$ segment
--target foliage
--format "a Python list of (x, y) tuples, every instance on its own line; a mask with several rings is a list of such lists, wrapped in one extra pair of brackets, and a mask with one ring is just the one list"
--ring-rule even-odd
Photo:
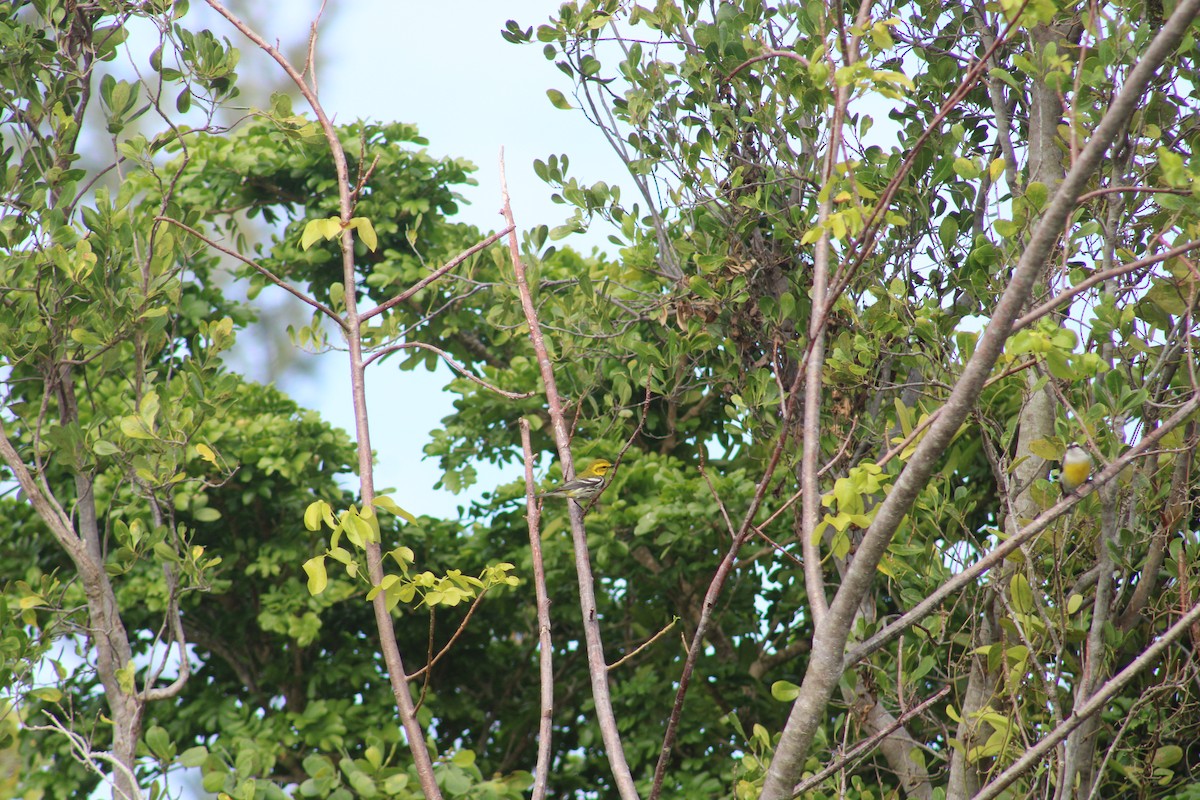
[[(821, 359), (817, 439), (823, 524), (806, 529), (800, 515), (780, 514), (766, 533), (788, 548), (813, 535), (832, 589), (921, 437), (920, 431), (950, 394), (1062, 178), (1111, 104), (1115, 86), (1160, 28), (1117, 3), (1086, 14), (1035, 3), (1023, 11), (922, 4), (854, 9), (816, 4), (660, 4), (628, 8), (602, 0), (568, 4), (537, 30), (509, 22), (504, 34), (513, 42), (536, 42), (573, 84), (573, 98), (551, 89), (552, 104), (585, 111), (625, 160), (638, 192), (633, 202), (609, 183), (585, 184), (561, 155), (538, 164), (574, 217), (551, 237), (602, 219), (615, 228), (621, 266), (555, 288), (566, 300), (541, 312), (563, 330), (554, 346), (593, 334), (594, 359), (571, 352), (556, 360), (560, 386), (584, 409), (576, 435), (602, 452), (633, 436), (612, 504), (632, 504), (623, 471), (641, 466), (636, 450), (669, 453), (697, 467), (701, 448), (721, 445), (720, 469), (757, 479), (779, 437), (796, 436), (809, 394), (787, 415), (788, 394), (811, 359)], [(1173, 342), (1194, 341), (1194, 274), (1161, 252), (1196, 237), (1191, 117), (1195, 99), (1191, 33), (1124, 129), (1112, 157), (1089, 177), (1052, 260), (1039, 275), (1028, 308), (1069, 289), (1076, 299), (1014, 332), (967, 426), (959, 430), (880, 561), (878, 581), (855, 622), (849, 644), (867, 639), (1056, 500), (1044, 472), (1071, 439), (1085, 440), (1106, 461), (1122, 453), (1132, 432), (1155, 430), (1172, 407), (1195, 395), (1194, 375), (1173, 365)], [(923, 621), (917, 636), (876, 654), (843, 677), (842, 694), (820, 724), (814, 755), (866, 724), (865, 709), (953, 684), (958, 694), (948, 709), (907, 722), (906, 731), (927, 747), (918, 774), (931, 776), (959, 751), (979, 782), (996, 775), (1106, 676), (1128, 662), (1171, 622), (1170, 607), (1190, 608), (1189, 583), (1159, 561), (1166, 549), (1189, 550), (1196, 542), (1157, 522), (1168, 492), (1193, 497), (1194, 483), (1171, 472), (1195, 447), (1190, 432), (1176, 428), (1118, 495), (1084, 501), (1082, 527), (1069, 533), (1057, 526), (989, 582), (965, 587), (955, 603)], [(770, 550), (742, 578), (706, 642), (737, 641), (738, 657), (714, 645), (713, 655), (743, 677), (791, 662), (813, 636), (798, 568)], [(588, 529), (660, 533), (653, 546), (691, 566), (715, 565), (721, 517), (709, 510), (684, 540), (663, 535), (659, 513), (621, 524), (594, 511)], [(1186, 780), (1181, 758), (1158, 758), (1124, 739), (1131, 730), (1162, 730), (1159, 715), (1101, 722), (1104, 732), (1082, 761), (1106, 748), (1117, 762), (1157, 763), (1162, 787)], [(724, 706), (769, 731), (779, 730), (778, 713), (755, 708), (753, 686), (725, 678)], [(788, 470), (778, 471), (768, 512), (801, 488), (800, 448), (783, 448)], [(1178, 669), (1145, 677), (1125, 694), (1133, 705), (1188, 680)], [(1128, 769), (1095, 777), (1088, 767), (1083, 780), (1104, 780), (1103, 794), (1147, 786)], [(947, 102), (970, 64), (1004, 35), (980, 76)], [(1054, 766), (1026, 775), (1025, 794), (1051, 794)], [(1196, 722), (1190, 693), (1168, 726), (1183, 738)], [(887, 786), (904, 763), (882, 755), (866, 766)], [(599, 567), (603, 574), (648, 577), (644, 562)], [(1042, 393), (1052, 393), (1051, 419), (1035, 424), (1030, 409)], [(736, 525), (746, 498), (716, 487)], [(1119, 577), (1098, 590), (1094, 575), (1110, 557)], [(987, 697), (952, 734), (968, 694)], [(831, 253), (822, 285), (814, 285), (822, 240)], [(667, 774), (685, 782), (690, 761), (677, 757)], [(1017, 520), (1009, 504), (1020, 494), (1035, 502)], [(1083, 643), (1100, 635), (1107, 650), (1089, 658)], [(1133, 591), (1140, 583), (1164, 587), (1154, 599)], [(697, 618), (678, 602), (669, 608), (691, 624)], [(991, 683), (968, 680), (973, 660)], [(670, 487), (649, 495), (669, 506)], [(682, 586), (703, 586), (700, 568)]]
[[(1196, 554), (1195, 420), (1170, 417), (1195, 398), (1196, 276), (1184, 244), (1197, 237), (1194, 23), (1071, 206), (986, 378), (934, 455), (923, 452), (964, 385), (1065, 184), (1155, 35), (1171, 25), (1147, 6), (864, 4), (660, 2), (650, 7), (594, 0), (566, 4), (545, 25), (505, 27), (509, 41), (538, 44), (572, 84), (549, 101), (588, 114), (626, 161), (634, 189), (578, 179), (566, 154), (535, 165), (572, 216), (519, 235), (547, 353), (535, 347), (513, 260), (498, 247), (472, 255), (440, 280), (407, 292), (481, 237), (452, 219), (470, 164), (429, 156), (415, 125), (355, 121), (334, 131), (349, 164), (345, 179), (320, 125), (279, 95), (230, 131), (213, 122), (238, 92), (238, 51), (217, 35), (183, 26), (184, 4), (0, 4), (6, 213), (0, 220), (0, 327), (8, 469), (53, 502), (34, 508), (31, 491), (1, 499), (0, 667), (19, 709), (4, 721), (21, 749), (20, 791), (64, 798), (94, 791), (96, 771), (73, 761), (69, 739), (44, 725), (53, 713), (93, 751), (121, 754), (131, 707), (137, 784), (148, 789), (179, 765), (200, 770), (205, 790), (241, 797), (421, 797), (420, 770), (404, 747), (427, 748), (446, 797), (524, 797), (539, 741), (538, 633), (523, 481), (498, 485), (458, 520), (414, 519), (404, 499), (343, 488), (361, 464), (349, 439), (278, 393), (226, 373), (220, 359), (254, 311), (225, 297), (215, 244), (241, 256), (232, 274), (255, 295), (282, 282), (328, 307), (293, 334), (300, 347), (341, 347), (375, 365), (398, 353), (406, 370), (450, 358), (464, 374), (449, 383), (456, 407), (426, 447), (455, 491), (475, 483), (474, 463), (521, 461), (519, 423), (530, 424), (535, 453), (555, 444), (545, 401), (541, 389), (540, 357), (552, 360), (578, 457), (620, 462), (585, 523), (616, 719), (631, 773), (647, 797), (686, 662), (695, 658), (661, 795), (748, 798), (834, 763), (871, 734), (889, 734), (805, 796), (970, 796), (1019, 759), (1193, 609)], [(1016, 776), (1013, 793), (1054, 797), (1061, 775), (1099, 795), (1188, 796), (1198, 721), (1194, 658), (1175, 640), (1151, 670), (1138, 670), (1084, 730)], [(540, 539), (553, 624), (554, 691), (551, 787), (555, 797), (618, 795), (589, 682), (567, 511), (547, 505)], [(895, 622), (997, 548), (1065, 508), (1047, 471), (1071, 439), (1085, 441), (1104, 467), (1154, 435), (1162, 438), (1121, 472), (915, 621)], [(368, 599), (384, 597), (427, 741), (405, 741)], [(121, 49), (129, 27), (149, 24), (161, 33), (148, 81), (125, 82), (97, 68)], [(842, 641), (818, 621), (855, 582), (855, 563), (872, 565)], [(610, 224), (617, 255), (584, 256), (553, 243), (587, 225)], [(811, 739), (792, 753), (790, 705), (826, 677), (831, 693), (810, 712)], [(99, 170), (79, 166), (83, 146), (106, 136), (118, 158)], [(915, 469), (928, 470), (890, 531), (885, 510)], [(339, 339), (356, 305), (376, 304), (358, 342)], [(164, 651), (186, 640), (190, 675), (178, 687)], [(123, 648), (96, 633), (110, 591)], [(373, 546), (393, 555), (381, 582), (366, 577)], [(58, 536), (64, 517), (100, 569)], [(106, 133), (84, 128), (93, 87)], [(254, 241), (246, 219), (274, 224), (269, 242)], [(906, 714), (945, 686), (951, 699)]]
[[(113, 695), (136, 701), (134, 687), (159, 692), (178, 672), (177, 660), (162, 682), (165, 642), (187, 641), (193, 673), (169, 702), (145, 705), (145, 738), (137, 747), (139, 782), (148, 787), (177, 765), (203, 768), (205, 787), (241, 796), (280, 796), (281, 786), (307, 779), (306, 793), (339, 796), (374, 786), (394, 797), (415, 796), (407, 764), (395, 765), (399, 732), (390, 720), (391, 694), (379, 680), (364, 590), (340, 579), (318, 598), (308, 594), (302, 564), (319, 546), (303, 529), (302, 514), (314, 497), (341, 506), (353, 501), (338, 482), (355, 469), (350, 440), (272, 389), (248, 384), (225, 371), (219, 359), (254, 312), (225, 298), (217, 253), (166, 217), (211, 236), (222, 230), (241, 246), (248, 241), (243, 219), (321, 215), (320, 200), (336, 192), (327, 151), (314, 146), (311, 124), (292, 114), (284, 97), (231, 135), (211, 122), (220, 105), (236, 96), (237, 51), (209, 32), (182, 28), (183, 4), (158, 9), (129, 4), (71, 12), (56, 4), (4, 4), (5, 78), (6, 206), (19, 212), (4, 215), (0, 337), (4, 361), (4, 430), (16, 450), (46, 496), (71, 511), (79, 541), (95, 543), (99, 563), (46, 544), (52, 535), (21, 495), (5, 497), (3, 656), (4, 682), (20, 705), (21, 791), (69, 798), (91, 793), (100, 775), (74, 760), (79, 748), (44, 721), (55, 717), (77, 736), (84, 753), (122, 749), (107, 727), (87, 720), (133, 720), (135, 742), (143, 711), (123, 714)], [(343, 129), (346, 141), (371, 148), (379, 204), (362, 201), (389, 242), (401, 242), (377, 272), (398, 281), (422, 269), (415, 247), (439, 257), (470, 230), (444, 222), (439, 213), (454, 210), (451, 184), (465, 181), (468, 166), (402, 147), (420, 139), (414, 126), (353, 124)], [(162, 81), (127, 82), (92, 67), (114, 55), (129, 29), (149, 23), (162, 35), (149, 65)], [(447, 753), (437, 772), (451, 796), (513, 796), (528, 777), (485, 779), (466, 750)], [(97, 170), (73, 168), (83, 143), (107, 134), (84, 129), (84, 114), (94, 85), (117, 161)], [(111, 670), (97, 661), (87, 632), (104, 623), (93, 616), (109, 592), (121, 631), (130, 631)], [(183, 91), (174, 105), (198, 125), (168, 118), (162, 100), (167, 91)], [(95, 584), (70, 578), (95, 564), (108, 576)], [(396, 537), (399, 526), (389, 522), (382, 533)]]

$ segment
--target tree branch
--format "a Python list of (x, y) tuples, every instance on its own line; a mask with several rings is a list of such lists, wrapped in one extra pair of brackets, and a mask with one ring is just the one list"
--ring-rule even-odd
[(937, 421), (933, 423), (882, 503), (854, 558), (822, 624), (815, 630), (813, 651), (806, 674), (765, 779), (761, 800), (780, 800), (789, 796), (842, 669), (842, 654), (857, 606), (873, 582), (878, 564), (899, 525), (934, 470), (940, 456), (975, 403), (990, 370), (1001, 353), (1018, 315), (1028, 300), (1032, 287), (1082, 192), (1114, 138), (1124, 129), (1155, 71), (1176, 49), (1193, 18), (1200, 12), (1200, 0), (1183, 0), (1149, 45), (1143, 57), (1130, 72), (1122, 88), (1049, 203), (1013, 273), (1012, 278)]
[(975, 795), (974, 800), (990, 800), (1001, 795), (1005, 789), (1024, 773), (1035, 766), (1042, 757), (1088, 719), (1105, 710), (1110, 700), (1127, 684), (1141, 672), (1150, 667), (1168, 647), (1187, 632), (1192, 625), (1200, 621), (1200, 604), (1196, 604), (1132, 662), (1099, 688), (1084, 705), (1072, 711), (1071, 715), (1033, 746), (1029, 748), (994, 780), (987, 784)]
[[(625, 755), (611, 700), (591, 567), (583, 521), (583, 512), (577, 503), (568, 503), (587, 656), (593, 699), (607, 756), (620, 797), (624, 800), (637, 800), (638, 795)], [(570, 446), (570, 436), (563, 412), (563, 406), (526, 275), (518, 244), (506, 180), (503, 153), (500, 154), (500, 175), (503, 213), (509, 229), (509, 246), (518, 290), (545, 389), (553, 433), (565, 479), (572, 480), (575, 474)]]
[(172, 224), (194, 236), (207, 244), (211, 247), (246, 264), (273, 283), (304, 303), (318, 310), (338, 325), (343, 331), (347, 330), (347, 324), (334, 310), (305, 294), (282, 280), (253, 260), (246, 257), (240, 253), (224, 246), (211, 239), (199, 231), (178, 220), (169, 217), (159, 216), (154, 220)]

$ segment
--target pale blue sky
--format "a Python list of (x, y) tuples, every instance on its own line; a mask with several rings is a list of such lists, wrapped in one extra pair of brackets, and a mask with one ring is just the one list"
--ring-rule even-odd
[[(363, 117), (415, 123), (430, 142), (430, 153), (467, 158), (476, 164), (478, 185), (461, 190), (471, 203), (462, 207), (459, 219), (489, 231), (500, 227), (499, 151), (504, 146), (508, 182), (517, 225), (524, 230), (544, 223), (554, 228), (569, 216), (567, 209), (550, 202), (551, 190), (532, 173), (533, 160), (564, 152), (570, 156), (573, 175), (588, 183), (600, 180), (619, 184), (624, 170), (597, 131), (578, 112), (554, 109), (545, 95), (551, 86), (569, 94), (569, 81), (543, 56), (541, 44), (518, 46), (504, 41), (499, 34), (508, 18), (526, 27), (542, 24), (559, 8), (554, 0), (511, 0), (504, 2), (419, 3), (376, 1), (345, 4), (321, 31), (320, 92), (323, 104), (342, 121)], [(451, 517), (468, 496), (508, 478), (493, 469), (480, 467), (481, 482), (463, 497), (431, 489), (440, 474), (435, 461), (421, 459), (428, 435), (451, 410), (452, 397), (440, 392), (450, 373), (399, 372), (392, 360), (368, 371), (368, 400), (372, 426), (372, 444), (378, 455), (376, 486), (396, 488), (395, 500), (413, 513)], [(348, 431), (353, 431), (344, 353), (320, 356), (321, 368), (304, 382), (285, 381), (284, 386), (297, 400)], [(564, 242), (576, 248), (604, 247), (608, 231), (596, 231)]]

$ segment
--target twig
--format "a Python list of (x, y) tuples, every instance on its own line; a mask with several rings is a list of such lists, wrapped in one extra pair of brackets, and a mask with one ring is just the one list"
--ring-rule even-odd
[[(47, 710), (41, 712), (51, 720), (51, 725), (28, 725), (25, 729), (37, 732), (46, 731), (59, 733), (67, 738), (76, 759), (88, 769), (96, 773), (104, 782), (108, 783), (113, 793), (114, 800), (141, 800), (142, 797), (136, 777), (122, 761), (108, 752), (94, 750), (83, 736), (73, 730)], [(107, 761), (114, 770), (120, 772), (134, 794), (130, 796), (118, 786), (118, 781), (108, 777), (96, 762)]]
[(774, 58), (784, 58), (797, 61), (806, 67), (809, 67), (809, 61), (803, 56), (793, 51), (779, 50), (769, 50), (769, 51), (749, 59), (738, 65), (725, 79), (730, 80), (738, 74), (742, 69), (755, 63)]
[(730, 518), (724, 502), (720, 497), (705, 468), (705, 449), (703, 443), (700, 443), (697, 449), (699, 459), (699, 463), (697, 468), (707, 485), (712, 496), (717, 503), (722, 517), (725, 521), (727, 529), (732, 539), (737, 537), (737, 532)]
[(310, 26), (310, 33), (304, 73), (311, 75), (311, 86), (314, 94), (319, 94), (319, 88), (315, 64), (315, 53), (318, 36), (318, 25), (320, 20), (323, 15), (327, 5), (327, 0), (322, 0), (321, 5), (316, 14)]
[(415, 348), (428, 350), (437, 354), (452, 368), (468, 379), (508, 399), (517, 400), (524, 399), (535, 396), (536, 392), (519, 393), (511, 392), (501, 389), (475, 376), (464, 367), (453, 360), (449, 354), (437, 347), (421, 342), (407, 342), (388, 346), (374, 353), (363, 362), (364, 368), (378, 359), (397, 351)]
[(676, 624), (680, 619), (675, 616), (671, 621), (652, 637), (627, 654), (617, 661), (607, 666), (608, 671), (614, 670), (633, 658), (645, 649), (649, 647), (669, 632)]
[[(430, 668), (433, 664), (434, 656), (433, 652), (436, 622), (436, 609), (430, 607), (429, 622), (429, 628), (427, 642), (427, 664), (422, 670), (424, 677), (420, 692), (414, 705), (414, 710), (418, 710), (423, 706), (432, 677)], [(406, 679), (410, 680), (414, 677), (407, 674)]]
[(1081, 205), (1097, 197), (1113, 193), (1164, 193), (1185, 196), (1191, 196), (1191, 190), (1160, 187), (1134, 186), (1121, 185), (1104, 187), (1082, 194), (1077, 201), (1077, 205)]
[(361, 314), (360, 319), (365, 320), (381, 313), (408, 299), (431, 284), (443, 275), (460, 264), (468, 258), (486, 248), (514, 230), (512, 225), (487, 237), (458, 255), (400, 294), (377, 306)]
[(1200, 247), (1200, 240), (1192, 240), (1155, 255), (1106, 270), (1094, 273), (1087, 278), (1035, 308), (1014, 322), (1013, 327), (1014, 332), (1027, 326), (1059, 305), (1091, 287), (1121, 275), (1141, 269), (1183, 254)]
[(540, 509), (534, 501), (535, 487), (533, 472), (534, 461), (528, 420), (523, 416), (519, 421), (524, 458), (528, 528), (530, 540), (530, 552), (533, 570), (538, 623), (540, 704), (538, 750), (531, 800), (543, 800), (546, 794), (550, 769), (553, 722), (554, 682), (550, 611), (540, 533)]
[[(585, 647), (596, 714), (607, 756), (621, 800), (638, 800), (638, 794), (625, 755), (620, 732), (617, 726), (609, 688), (592, 573), (583, 523), (583, 509), (576, 503), (567, 503), (570, 521), (585, 639)], [(502, 212), (508, 225), (510, 250), (517, 287), (545, 390), (553, 434), (566, 481), (575, 478), (570, 446), (570, 436), (566, 426), (561, 399), (521, 257), (506, 179), (503, 154), (501, 150), (500, 171)]]
[(320, 311), (336, 323), (345, 331), (349, 328), (345, 320), (332, 309), (307, 295), (283, 281), (268, 270), (240, 253), (218, 243), (199, 231), (174, 218), (163, 216), (157, 216), (154, 220), (169, 223), (189, 233), (215, 249), (238, 260), (257, 271), (271, 282), (291, 294), (302, 302)]
[(794, 797), (814, 788), (831, 775), (842, 769), (851, 762), (867, 754), (893, 733), (901, 728), (911, 719), (919, 715), (950, 692), (951, 686), (944, 686), (943, 688), (916, 706), (905, 712), (890, 725), (857, 744), (816, 774), (796, 785), (792, 791)]
[(1151, 645), (1128, 665), (1100, 687), (1083, 705), (1073, 710), (1070, 716), (1033, 746), (1026, 749), (1023, 754), (998, 776), (984, 787), (974, 796), (974, 800), (990, 800), (998, 796), (1022, 774), (1038, 763), (1042, 756), (1061, 742), (1073, 731), (1090, 718), (1106, 709), (1110, 700), (1135, 677), (1154, 663), (1166, 648), (1187, 632), (1191, 625), (1200, 621), (1200, 604), (1196, 604), (1166, 630), (1159, 639)]
[[(445, 656), (456, 641), (464, 632), (471, 618), (487, 593), (486, 587), (475, 597), (463, 619), (454, 633), (438, 653), (432, 657), (427, 665), (406, 676), (410, 680), (417, 678), (430, 670)], [(432, 628), (432, 612), (431, 614), (431, 630)]]

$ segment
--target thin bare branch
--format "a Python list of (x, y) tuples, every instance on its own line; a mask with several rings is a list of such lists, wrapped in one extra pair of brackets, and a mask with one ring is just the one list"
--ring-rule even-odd
[(532, 449), (528, 419), (521, 417), (519, 424), (524, 458), (527, 517), (537, 610), (539, 649), (539, 685), (540, 703), (538, 749), (531, 800), (543, 800), (546, 794), (551, 766), (554, 697), (553, 648), (551, 636), (550, 601), (547, 588), (540, 530), (540, 509), (534, 499), (536, 488), (533, 471), (535, 459)]
[[(592, 694), (602, 738), (618, 792), (622, 800), (637, 800), (638, 794), (625, 755), (611, 700), (594, 586), (583, 521), (583, 509), (573, 502), (567, 504), (571, 528)], [(563, 412), (563, 406), (526, 275), (515, 231), (515, 225), (506, 181), (503, 152), (500, 154), (500, 175), (503, 213), (509, 229), (509, 245), (518, 291), (545, 389), (552, 430), (566, 481), (575, 476), (570, 445), (570, 436)]]
[(1015, 535), (1007, 539), (973, 564), (954, 576), (922, 601), (847, 654), (843, 662), (843, 669), (847, 669), (864, 658), (898, 637), (905, 630), (935, 610), (945, 599), (959, 591), (996, 565), (1002, 563), (1005, 557), (1027, 543), (1047, 528), (1051, 522), (1065, 514), (1096, 487), (1116, 478), (1127, 465), (1151, 452), (1157, 443), (1171, 431), (1184, 423), (1190, 415), (1200, 409), (1200, 393), (1194, 395), (1158, 428), (1094, 476), (1092, 482), (1064, 498), (1031, 521)]
[(1161, 253), (1116, 267), (1096, 272), (1077, 284), (1038, 306), (1014, 322), (1013, 327), (1014, 332), (1023, 328), (1050, 312), (1072, 298), (1093, 287), (1118, 276), (1130, 273), (1187, 253), (1200, 247), (1200, 240), (1191, 240)]
[(617, 661), (612, 664), (608, 665), (608, 670), (613, 671), (635, 657), (641, 652), (651, 646), (658, 640), (667, 634), (679, 621), (679, 617), (674, 617), (671, 622), (666, 625), (658, 632), (653, 636)]
[(1200, 604), (1196, 604), (1167, 629), (1159, 638), (1112, 678), (1099, 687), (1086, 703), (1072, 711), (1071, 715), (1033, 746), (1028, 748), (1005, 770), (976, 794), (974, 800), (991, 800), (999, 795), (1023, 774), (1037, 765), (1043, 756), (1089, 719), (1107, 708), (1110, 700), (1127, 684), (1140, 673), (1155, 664), (1166, 649), (1188, 632), (1192, 625), (1200, 622)]
[(436, 654), (431, 657), (426, 665), (407, 676), (407, 680), (414, 680), (429, 672), (449, 651), (453, 645), (465, 631), (471, 618), (487, 594), (486, 587), (473, 600), (466, 614), (455, 631), (446, 643)]
[(187, 232), (222, 253), (234, 258), (250, 267), (276, 285), (283, 289), (302, 302), (318, 310), (344, 330), (348, 329), (346, 321), (331, 308), (310, 297), (282, 280), (253, 260), (232, 249), (226, 247), (208, 237), (204, 234), (180, 221), (170, 217), (160, 216), (154, 220), (171, 224)]
[(817, 773), (795, 786), (792, 792), (793, 796), (797, 796), (818, 786), (827, 778), (848, 765), (867, 755), (880, 745), (886, 738), (902, 728), (910, 720), (919, 715), (949, 694), (951, 687), (945, 686), (937, 692), (901, 715), (893, 724), (857, 744)]
[(514, 231), (511, 226), (490, 235), (466, 250), (437, 269), (400, 294), (369, 310), (364, 312), (360, 316), (360, 320), (366, 320), (387, 310), (405, 301), (469, 258)]
[(519, 393), (509, 392), (493, 385), (472, 374), (466, 368), (459, 364), (446, 352), (432, 345), (420, 342), (396, 343), (375, 352), (362, 363), (364, 367), (385, 356), (398, 351), (408, 349), (423, 349), (433, 352), (439, 356), (453, 369), (473, 382), (508, 399), (516, 400), (525, 399), (535, 396), (536, 392)]

